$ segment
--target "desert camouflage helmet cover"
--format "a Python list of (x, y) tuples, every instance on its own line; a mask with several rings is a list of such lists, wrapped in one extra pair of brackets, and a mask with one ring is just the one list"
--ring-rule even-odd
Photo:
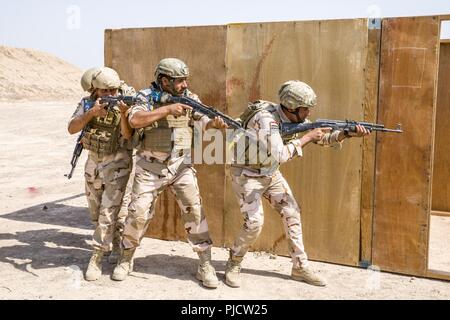
[(310, 86), (303, 82), (296, 80), (292, 80), (284, 83), (280, 88), (278, 93), (281, 104), (288, 109), (292, 110), (296, 109), (300, 107), (305, 107), (310, 108), (316, 106), (316, 94)]
[(120, 87), (121, 83), (118, 73), (114, 70), (110, 68), (106, 67), (103, 67), (98, 69), (98, 71), (94, 73), (92, 80), (92, 84), (93, 88), (98, 89), (115, 89)]
[(155, 77), (157, 80), (160, 74), (166, 75), (172, 78), (184, 78), (189, 76), (189, 69), (186, 64), (182, 61), (176, 58), (165, 58), (160, 61), (157, 66), (155, 70)]
[(92, 92), (92, 81), (94, 74), (98, 72), (99, 68), (97, 67), (93, 67), (84, 72), (84, 74), (82, 75), (80, 83), (83, 90), (88, 92)]

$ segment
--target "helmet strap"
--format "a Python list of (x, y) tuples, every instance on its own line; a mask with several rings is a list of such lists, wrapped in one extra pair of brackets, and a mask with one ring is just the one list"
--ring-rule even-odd
[(302, 117), (300, 117), (298, 112), (299, 108), (295, 109), (296, 110), (291, 110), (287, 108), (281, 104), (282, 109), (290, 114), (294, 115), (296, 119), (296, 122), (301, 123), (304, 121), (304, 120), (300, 118)]

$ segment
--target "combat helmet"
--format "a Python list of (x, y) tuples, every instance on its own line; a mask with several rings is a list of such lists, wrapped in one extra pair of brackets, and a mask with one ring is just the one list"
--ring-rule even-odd
[(92, 83), (93, 75), (99, 71), (99, 68), (97, 67), (93, 67), (84, 72), (84, 74), (82, 75), (80, 83), (81, 83), (81, 86), (84, 91), (91, 92), (93, 91)]
[(311, 87), (305, 83), (297, 80), (292, 80), (284, 83), (280, 88), (278, 94), (280, 102), (284, 107), (290, 110), (294, 110), (300, 107), (304, 107), (311, 108), (316, 106), (316, 100), (317, 98), (315, 93)]
[(185, 78), (189, 76), (189, 69), (186, 64), (182, 61), (176, 58), (165, 58), (160, 61), (156, 67), (155, 72), (155, 79), (158, 79), (160, 75), (164, 75), (168, 76), (172, 78)]
[(93, 88), (98, 89), (115, 89), (120, 87), (121, 83), (120, 77), (116, 71), (110, 68), (106, 67), (103, 67), (98, 69), (98, 70), (93, 76), (92, 80), (92, 84)]

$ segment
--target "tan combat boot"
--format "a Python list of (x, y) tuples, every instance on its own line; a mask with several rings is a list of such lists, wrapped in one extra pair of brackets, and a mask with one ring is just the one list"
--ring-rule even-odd
[(211, 248), (209, 248), (202, 252), (198, 252), (200, 260), (197, 273), (196, 278), (201, 281), (205, 287), (212, 288), (218, 288), (219, 282), (215, 272), (215, 270), (211, 263)]
[(226, 284), (232, 287), (236, 288), (241, 286), (241, 279), (240, 275), (241, 267), (241, 263), (244, 257), (241, 257), (233, 256), (230, 250), (230, 256), (228, 260), (226, 265), (225, 276)]
[(293, 267), (292, 269), (291, 278), (298, 281), (302, 281), (312, 285), (319, 286), (325, 286), (327, 285), (326, 280), (314, 273), (314, 271), (308, 267), (296, 267), (298, 268)]
[(94, 249), (86, 271), (85, 276), (86, 281), (93, 281), (97, 280), (101, 277), (102, 271), (102, 265), (103, 251), (96, 249)]
[(133, 271), (133, 256), (136, 249), (132, 247), (132, 249), (123, 249), (118, 263), (113, 272), (112, 279), (117, 281), (121, 281), (125, 280), (128, 275)]

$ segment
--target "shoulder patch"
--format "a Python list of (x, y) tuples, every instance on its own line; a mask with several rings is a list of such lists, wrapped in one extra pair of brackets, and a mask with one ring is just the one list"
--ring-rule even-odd
[(86, 112), (94, 106), (95, 102), (94, 100), (90, 99), (90, 97), (84, 97), (80, 102), (81, 105), (84, 111), (85, 112)]
[(271, 128), (277, 128), (278, 130), (279, 126), (279, 125), (275, 120), (270, 123)]

